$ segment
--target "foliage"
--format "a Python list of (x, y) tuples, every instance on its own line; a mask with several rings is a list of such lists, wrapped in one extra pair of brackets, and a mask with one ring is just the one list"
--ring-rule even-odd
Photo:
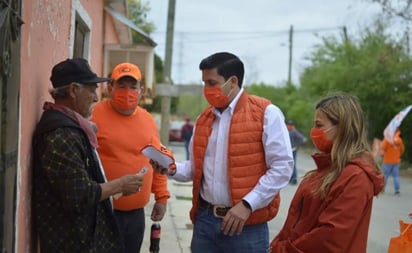
[[(383, 130), (396, 113), (411, 103), (412, 91), (411, 87), (412, 77), (410, 70), (412, 69), (412, 59), (408, 52), (408, 45), (402, 44), (403, 40), (397, 41), (387, 34), (383, 25), (378, 22), (374, 27), (367, 29), (358, 41), (333, 38), (323, 38), (323, 44), (317, 46), (316, 50), (308, 58), (313, 64), (305, 69), (301, 77), (301, 92), (313, 98), (318, 98), (331, 93), (340, 92), (350, 93), (357, 96), (360, 100), (367, 120), (369, 136), (372, 140), (373, 136), (381, 139)], [(411, 126), (405, 121), (401, 128), (406, 129), (402, 132), (411, 134)], [(412, 153), (407, 155), (410, 161)], [(408, 143), (409, 147), (412, 147), (412, 143)]]
[(154, 63), (155, 67), (155, 77), (156, 83), (163, 83), (164, 81), (164, 71), (163, 62), (161, 58), (157, 55), (155, 55)]
[[(128, 0), (128, 17), (140, 28), (145, 32), (149, 34), (153, 32), (156, 29), (154, 23), (147, 20), (147, 14), (150, 10), (149, 2), (145, 2), (134, 0)], [(162, 83), (164, 80), (164, 71), (162, 59), (157, 55), (154, 56), (155, 77), (156, 83)], [(161, 97), (155, 97), (151, 105), (143, 105), (144, 108), (151, 112), (161, 112)], [(146, 42), (134, 31), (132, 31), (133, 43), (139, 44)], [(178, 98), (174, 97), (171, 100), (171, 113), (176, 112), (178, 102)]]
[[(149, 2), (145, 2), (138, 0), (128, 0), (128, 18), (134, 22), (137, 26), (145, 32), (149, 34), (153, 32), (155, 30), (155, 26), (154, 23), (147, 20), (147, 13), (151, 10)], [(143, 44), (147, 43), (145, 41), (142, 37), (138, 35), (136, 31), (132, 30), (132, 34), (133, 42), (137, 44)]]
[(408, 21), (412, 21), (412, 11), (411, 13), (412, 0), (400, 0), (396, 1), (380, 0), (372, 0), (372, 2), (374, 2), (379, 3), (382, 7), (383, 12), (388, 14), (391, 16), (395, 16), (399, 17)]
[(188, 95), (179, 96), (179, 103), (176, 111), (176, 115), (180, 116), (182, 118), (189, 117), (192, 119), (196, 119), (199, 114), (209, 105), (203, 96), (203, 94), (199, 94), (198, 96)]
[(276, 87), (262, 83), (258, 84), (254, 84), (246, 88), (247, 93), (263, 97), (269, 100), (275, 105), (279, 107), (285, 116), (285, 119), (289, 119), (293, 120), (297, 129), (298, 129), (307, 136), (309, 136), (309, 131), (312, 126), (313, 118), (313, 101), (307, 97), (298, 89), (292, 84)]

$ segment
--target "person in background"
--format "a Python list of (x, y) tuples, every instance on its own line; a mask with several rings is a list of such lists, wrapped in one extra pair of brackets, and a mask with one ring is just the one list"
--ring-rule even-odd
[(294, 123), (291, 119), (286, 122), (287, 124), (287, 128), (289, 132), (290, 142), (291, 142), (293, 155), (294, 163), (293, 172), (290, 180), (290, 184), (295, 185), (298, 183), (298, 179), (297, 181), (298, 176), (296, 164), (297, 162), (297, 154), (298, 148), (306, 142), (306, 139), (303, 134), (298, 131), (295, 127)]
[(312, 253), (325, 252), (365, 253), (367, 248), (368, 235), (373, 199), (383, 189), (384, 177), (371, 152), (366, 133), (364, 115), (357, 97), (343, 94), (322, 98), (315, 107), (314, 125), (310, 133), (313, 144), (320, 151), (312, 156), (317, 168), (307, 173), (299, 185), (291, 202), (286, 220), (283, 227), (271, 243), (271, 252), (281, 253), (298, 252)]
[(247, 94), (242, 87), (244, 74), (244, 65), (236, 55), (226, 52), (218, 52), (202, 60), (199, 66), (204, 84), (204, 95), (210, 106), (202, 112), (196, 121), (190, 147), (190, 160), (178, 163), (176, 170), (167, 170), (159, 166), (155, 161), (151, 161), (154, 167), (161, 173), (168, 173), (171, 178), (184, 182), (193, 180), (193, 196), (190, 217), (194, 224), (191, 248), (192, 253), (232, 253), (236, 252), (267, 253), (269, 248), (269, 235), (267, 222), (274, 218), (278, 212), (280, 200), (279, 193), (282, 188), (287, 186), (292, 173), (293, 163), (292, 151), (283, 113), (279, 108), (266, 99)]
[(115, 215), (118, 220), (122, 234), (125, 240), (127, 253), (139, 253), (144, 236), (145, 226), (145, 217), (144, 208), (149, 202), (151, 193), (154, 193), (155, 201), (150, 217), (154, 221), (161, 221), (166, 211), (167, 200), (170, 196), (167, 186), (167, 177), (154, 172), (147, 158), (139, 151), (146, 145), (156, 141), (160, 142), (156, 124), (151, 114), (138, 105), (140, 97), (142, 93), (140, 69), (136, 65), (129, 63), (121, 63), (114, 67), (111, 75), (112, 79), (107, 87), (110, 97), (97, 103), (93, 110), (92, 121), (96, 123), (98, 129), (97, 138), (99, 146), (98, 150), (106, 174), (109, 179), (116, 178), (123, 175), (139, 173), (145, 166), (148, 170), (144, 175), (144, 184), (137, 193), (127, 196), (123, 196), (113, 201)]
[(99, 252), (106, 253), (123, 252), (123, 246), (120, 234), (113, 212), (110, 197), (116, 194), (128, 195), (137, 192), (142, 185), (142, 176), (134, 175), (129, 173), (115, 178), (107, 182), (96, 151), (97, 145), (96, 136), (88, 119), (91, 113), (93, 103), (97, 102), (96, 83), (107, 82), (108, 78), (100, 78), (92, 71), (87, 61), (81, 58), (63, 60), (52, 68), (51, 80), (53, 87), (50, 92), (55, 102), (45, 102), (43, 107), (44, 111), (33, 135), (33, 194), (35, 227), (38, 232), (40, 244), (40, 252)]
[(185, 120), (185, 124), (182, 126), (181, 131), (181, 135), (184, 142), (186, 154), (186, 158), (188, 161), (189, 157), (189, 146), (190, 140), (192, 136), (193, 132), (193, 125), (190, 121), (190, 119), (188, 116)]
[(398, 128), (394, 135), (393, 142), (394, 143), (390, 143), (385, 137), (380, 146), (383, 154), (382, 163), (382, 168), (384, 173), (385, 179), (385, 187), (389, 177), (392, 175), (393, 179), (395, 194), (396, 196), (400, 196), (400, 183), (399, 172), (401, 160), (401, 157), (404, 151), (404, 144), (402, 138), (401, 133)]

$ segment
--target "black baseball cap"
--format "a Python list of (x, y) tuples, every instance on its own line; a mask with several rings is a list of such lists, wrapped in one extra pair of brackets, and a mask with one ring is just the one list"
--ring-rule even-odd
[(94, 84), (104, 82), (111, 80), (110, 78), (97, 77), (97, 75), (92, 71), (90, 66), (87, 60), (82, 58), (77, 58), (69, 59), (69, 58), (57, 64), (53, 67), (50, 79), (54, 88), (56, 88), (64, 86), (74, 82), (82, 84)]

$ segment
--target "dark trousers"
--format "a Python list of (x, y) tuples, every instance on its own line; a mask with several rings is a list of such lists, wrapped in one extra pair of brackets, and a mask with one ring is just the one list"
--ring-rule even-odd
[(293, 157), (294, 163), (293, 172), (290, 179), (290, 183), (295, 184), (297, 184), (297, 177), (298, 177), (297, 173), (296, 162), (297, 150), (293, 151)]
[(114, 213), (119, 225), (120, 231), (124, 241), (125, 245), (125, 253), (140, 253), (141, 246), (143, 241), (145, 228), (145, 219), (144, 208), (134, 210), (128, 211), (122, 211), (114, 210)]
[(190, 139), (188, 140), (184, 140), (184, 143), (186, 155), (186, 160), (189, 160), (189, 147)]

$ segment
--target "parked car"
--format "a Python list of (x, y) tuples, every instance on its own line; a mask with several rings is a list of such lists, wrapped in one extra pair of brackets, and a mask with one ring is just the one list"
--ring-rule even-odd
[(185, 122), (183, 121), (173, 121), (170, 123), (169, 132), (169, 142), (182, 142), (183, 140), (181, 134), (181, 129)]

